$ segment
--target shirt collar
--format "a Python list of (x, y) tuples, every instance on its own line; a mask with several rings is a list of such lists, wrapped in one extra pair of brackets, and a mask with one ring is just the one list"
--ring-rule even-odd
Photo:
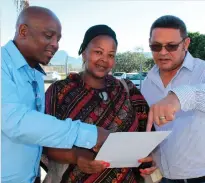
[[(25, 59), (16, 46), (12, 40), (11, 40), (3, 47), (5, 48), (12, 59), (12, 60), (14, 63), (17, 69), (18, 69), (26, 65), (28, 65), (29, 66)], [(46, 75), (45, 71), (42, 68), (39, 64), (34, 68), (43, 74)]]
[(13, 41), (10, 40), (4, 47), (7, 51), (16, 67), (18, 69), (26, 65), (28, 65), (28, 64), (23, 56), (13, 42)]
[(42, 67), (38, 64), (35, 68), (37, 70), (44, 75), (46, 75), (46, 74)]
[(187, 52), (183, 63), (182, 66), (183, 67), (187, 68), (188, 70), (193, 71), (194, 67), (194, 59), (190, 53), (188, 52)]

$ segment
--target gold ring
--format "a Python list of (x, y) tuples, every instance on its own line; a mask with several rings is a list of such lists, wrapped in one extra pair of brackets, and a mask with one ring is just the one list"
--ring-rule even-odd
[(164, 116), (160, 116), (159, 119), (162, 120), (166, 119), (166, 117)]

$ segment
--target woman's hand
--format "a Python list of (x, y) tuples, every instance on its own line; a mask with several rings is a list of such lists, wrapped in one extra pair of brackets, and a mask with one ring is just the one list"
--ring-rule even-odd
[(79, 156), (77, 159), (77, 164), (80, 170), (85, 173), (90, 174), (98, 173), (102, 172), (102, 171), (110, 166), (110, 164), (106, 162), (94, 160), (86, 158), (82, 156)]
[(141, 174), (139, 174), (143, 177), (148, 176), (146, 175), (151, 175), (157, 168), (155, 165), (154, 161), (153, 163), (153, 158), (150, 156), (147, 157), (139, 160), (138, 162), (143, 163), (148, 163), (152, 162), (152, 166), (150, 168), (140, 169), (139, 170)]

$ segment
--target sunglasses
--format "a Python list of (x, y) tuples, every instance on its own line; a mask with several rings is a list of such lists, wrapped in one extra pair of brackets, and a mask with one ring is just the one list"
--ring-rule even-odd
[(177, 50), (179, 46), (186, 38), (182, 39), (179, 43), (175, 44), (171, 44), (169, 43), (163, 46), (164, 45), (158, 44), (153, 44), (149, 45), (151, 50), (151, 51), (156, 52), (160, 52), (161, 51), (163, 47), (169, 52), (173, 52)]
[(39, 111), (41, 110), (42, 105), (42, 101), (41, 101), (39, 89), (37, 81), (33, 80), (35, 81), (32, 81), (31, 85), (32, 84), (33, 91), (35, 96), (35, 102), (36, 110)]

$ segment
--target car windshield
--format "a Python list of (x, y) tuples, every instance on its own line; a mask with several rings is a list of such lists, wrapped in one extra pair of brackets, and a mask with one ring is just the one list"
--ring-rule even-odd
[(114, 76), (122, 76), (124, 74), (119, 72), (118, 73), (114, 73)]
[(137, 80), (144, 79), (144, 77), (139, 74), (127, 74), (126, 77), (126, 79), (133, 80)]
[(146, 77), (147, 76), (147, 72), (142, 72), (142, 76)]

